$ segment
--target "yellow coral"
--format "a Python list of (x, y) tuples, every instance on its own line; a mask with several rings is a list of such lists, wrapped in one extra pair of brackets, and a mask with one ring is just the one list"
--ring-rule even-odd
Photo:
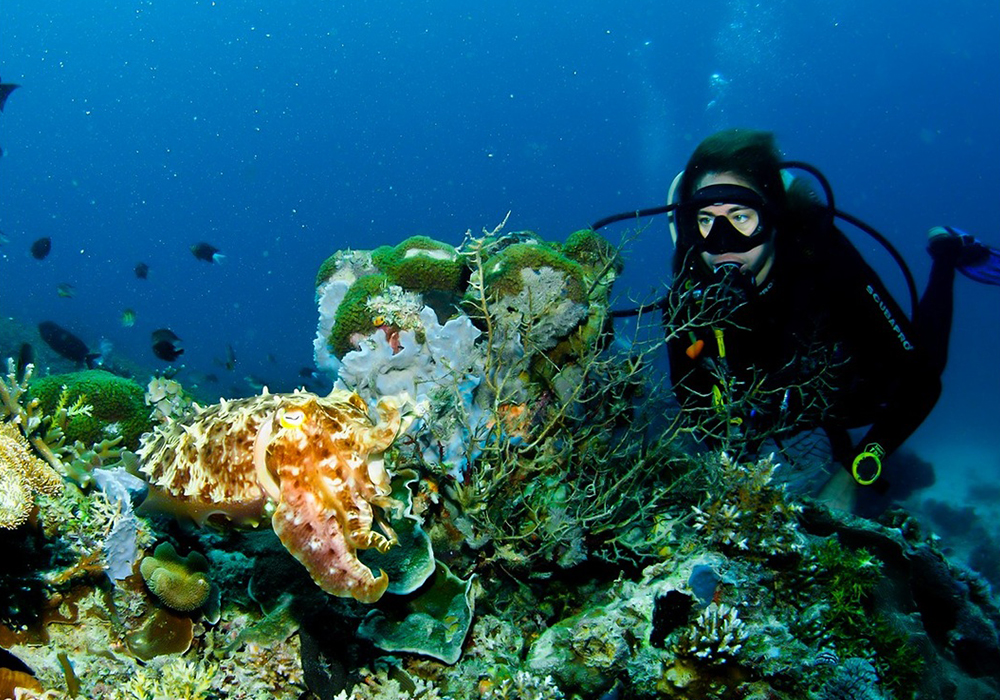
[(207, 568), (207, 559), (195, 551), (182, 558), (170, 543), (161, 543), (155, 550), (154, 555), (145, 557), (140, 564), (140, 571), (149, 588), (162, 602), (173, 610), (184, 611), (193, 611), (203, 606), (208, 599), (211, 589), (211, 584), (204, 572)]
[(11, 529), (17, 528), (27, 520), (34, 505), (34, 496), (39, 493), (57, 495), (61, 492), (63, 484), (60, 475), (45, 462), (34, 455), (30, 445), (16, 426), (10, 422), (0, 423), (0, 528)]

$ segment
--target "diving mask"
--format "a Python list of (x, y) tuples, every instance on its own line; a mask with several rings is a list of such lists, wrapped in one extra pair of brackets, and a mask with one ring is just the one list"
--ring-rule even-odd
[(767, 241), (774, 230), (768, 206), (762, 197), (752, 189), (738, 185), (722, 184), (708, 186), (699, 190), (686, 202), (682, 205), (683, 213), (678, 212), (679, 221), (687, 227), (695, 248), (699, 251), (716, 255), (747, 252)]

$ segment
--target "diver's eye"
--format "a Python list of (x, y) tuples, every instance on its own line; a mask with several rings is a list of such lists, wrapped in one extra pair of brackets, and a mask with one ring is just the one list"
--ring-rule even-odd
[(759, 224), (759, 217), (756, 211), (752, 209), (742, 209), (728, 213), (728, 218), (733, 225), (741, 234), (749, 236), (755, 232)]
[(286, 429), (296, 429), (301, 427), (305, 419), (305, 415), (303, 411), (298, 409), (291, 409), (283, 412), (280, 417), (280, 425)]
[(702, 236), (707, 237), (715, 221), (715, 216), (708, 214), (700, 214), (697, 217), (697, 223)]

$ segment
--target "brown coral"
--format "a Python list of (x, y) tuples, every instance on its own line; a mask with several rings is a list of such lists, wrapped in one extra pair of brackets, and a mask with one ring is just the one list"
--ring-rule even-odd
[(61, 477), (52, 467), (34, 454), (30, 445), (16, 425), (9, 421), (0, 423), (0, 528), (11, 529), (17, 528), (27, 520), (34, 506), (34, 496), (38, 494), (57, 495), (61, 492), (63, 485)]
[(15, 697), (17, 689), (21, 689), (33, 691), (42, 692), (43, 688), (39, 682), (30, 674), (5, 668), (0, 668), (0, 699), (7, 699)]

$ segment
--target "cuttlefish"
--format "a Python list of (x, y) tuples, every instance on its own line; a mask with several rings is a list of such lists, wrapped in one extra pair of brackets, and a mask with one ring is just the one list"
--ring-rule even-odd
[(223, 521), (239, 526), (255, 526), (268, 516), (282, 544), (306, 567), (314, 581), (327, 593), (368, 603), (379, 599), (389, 584), (385, 570), (377, 576), (357, 558), (357, 550), (373, 548), (385, 553), (397, 540), (384, 515), (397, 504), (390, 497), (390, 478), (381, 456), (407, 424), (400, 409), (407, 399), (387, 396), (377, 403), (378, 421), (371, 420), (364, 400), (354, 393), (337, 389), (325, 398), (303, 391), (287, 394), (263, 395), (199, 407), (183, 421), (167, 421), (145, 436), (139, 453), (151, 492), (142, 508), (193, 518), (196, 522)]

